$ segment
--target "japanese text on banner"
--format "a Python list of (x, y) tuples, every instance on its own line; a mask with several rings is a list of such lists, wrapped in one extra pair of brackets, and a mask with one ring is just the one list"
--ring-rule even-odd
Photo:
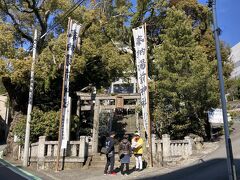
[(146, 132), (148, 132), (148, 113), (149, 105), (148, 100), (149, 96), (148, 91), (147, 77), (148, 79), (147, 68), (147, 62), (146, 55), (147, 51), (145, 33), (144, 26), (143, 26), (133, 29), (133, 33), (135, 46), (136, 59), (137, 71), (138, 82), (139, 88), (139, 92), (141, 96), (141, 100), (142, 111), (143, 121), (144, 127)]

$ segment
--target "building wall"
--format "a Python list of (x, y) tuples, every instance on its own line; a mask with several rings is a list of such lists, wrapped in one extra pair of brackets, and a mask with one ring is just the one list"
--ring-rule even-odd
[(130, 77), (127, 79), (119, 78), (119, 79), (111, 84), (110, 93), (136, 93), (136, 87), (137, 81), (135, 77)]
[(239, 43), (232, 47), (231, 49), (231, 53), (230, 57), (234, 65), (234, 68), (232, 73), (231, 74), (231, 78), (240, 78), (240, 41)]
[(6, 119), (6, 109), (7, 111), (6, 107), (7, 97), (8, 96), (0, 95), (0, 143), (5, 142), (6, 136), (6, 121), (5, 123)]
[(4, 121), (5, 119), (6, 121), (6, 109), (7, 111), (6, 106), (7, 100), (7, 96), (3, 95), (0, 95), (0, 115)]

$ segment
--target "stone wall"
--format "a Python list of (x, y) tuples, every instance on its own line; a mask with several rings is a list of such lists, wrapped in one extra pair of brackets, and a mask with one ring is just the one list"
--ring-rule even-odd
[(162, 134), (162, 139), (157, 140), (155, 135), (152, 135), (152, 148), (154, 163), (156, 165), (162, 165), (165, 163), (174, 161), (178, 161), (182, 159), (186, 159), (193, 154), (193, 148), (195, 144), (195, 143), (191, 137), (187, 136), (183, 139), (185, 140), (170, 140), (170, 136), (168, 134), (164, 134), (163, 136)]
[[(29, 151), (29, 161), (30, 165), (37, 168), (38, 169), (54, 169), (55, 167), (56, 159), (57, 157), (58, 141), (46, 141), (46, 137), (44, 136), (40, 136), (38, 142), (34, 143), (31, 144)], [(64, 169), (69, 169), (82, 167), (87, 159), (88, 155), (88, 138), (84, 136), (81, 136), (79, 141), (69, 141), (69, 142), (65, 151), (61, 150), (60, 157), (61, 155), (60, 162), (60, 163), (64, 164)], [(19, 147), (19, 153), (18, 158), (22, 160), (23, 160), (23, 154), (24, 150), (20, 145)]]

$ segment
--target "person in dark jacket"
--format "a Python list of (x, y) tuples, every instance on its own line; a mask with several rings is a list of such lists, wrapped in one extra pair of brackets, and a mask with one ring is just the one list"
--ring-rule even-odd
[[(107, 160), (104, 171), (104, 175), (106, 175), (108, 173), (112, 175), (116, 175), (116, 173), (112, 170), (114, 169), (115, 155), (115, 151), (114, 146), (115, 142), (114, 138), (115, 136), (115, 132), (113, 131), (114, 132), (110, 132), (109, 137), (106, 139), (105, 146), (107, 149), (107, 151), (106, 156)], [(110, 166), (110, 170), (108, 171), (109, 166)]]
[[(128, 175), (129, 173), (129, 167), (131, 152), (131, 144), (128, 139), (129, 137), (128, 135), (124, 135), (123, 140), (120, 142), (119, 147), (119, 153), (121, 164), (120, 168), (122, 176), (123, 174)], [(124, 164), (126, 166), (126, 170), (124, 173)]]

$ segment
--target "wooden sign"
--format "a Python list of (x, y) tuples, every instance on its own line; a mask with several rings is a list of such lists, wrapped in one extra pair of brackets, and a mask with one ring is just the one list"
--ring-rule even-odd
[(116, 97), (116, 101), (115, 105), (116, 103), (116, 108), (123, 108), (124, 106), (124, 101), (123, 97)]

